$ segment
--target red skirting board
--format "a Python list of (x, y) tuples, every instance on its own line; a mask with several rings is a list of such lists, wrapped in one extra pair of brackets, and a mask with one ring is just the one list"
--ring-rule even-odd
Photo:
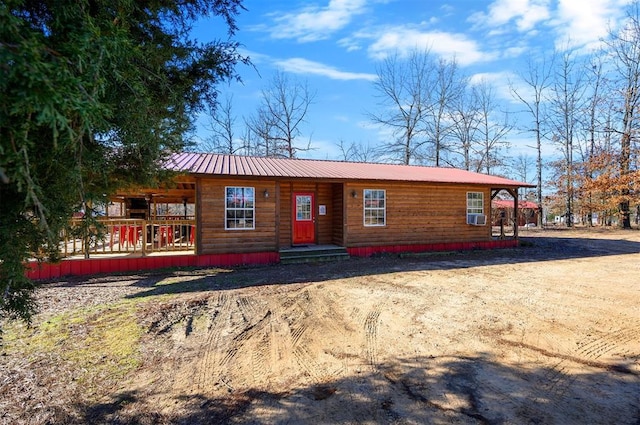
[(518, 247), (519, 241), (511, 239), (509, 240), (499, 240), (472, 242), (458, 242), (427, 244), (401, 245), (358, 247), (347, 248), (349, 255), (354, 256), (366, 257), (378, 254), (388, 253), (391, 254), (407, 252), (419, 253), (417, 252), (444, 251), (481, 250), (508, 248)]
[[(45, 280), (59, 278), (65, 276), (75, 276), (105, 274), (180, 267), (229, 267), (245, 265), (258, 265), (275, 264), (281, 260), (278, 252), (262, 252), (260, 253), (222, 254), (188, 255), (127, 258), (111, 258), (67, 259), (55, 264), (47, 263), (30, 262), (27, 277), (33, 280)], [(518, 240), (494, 240), (492, 241), (440, 243), (434, 244), (399, 245), (359, 247), (346, 248), (350, 256), (366, 257), (377, 254), (386, 253), (445, 251), (510, 248), (518, 246)]]
[(27, 277), (33, 280), (44, 280), (53, 279), (65, 276), (76, 276), (130, 272), (165, 268), (188, 267), (226, 267), (246, 265), (274, 264), (279, 262), (279, 254), (275, 252), (266, 252), (262, 253), (230, 254), (186, 255), (128, 258), (101, 258), (79, 259), (67, 259), (55, 264), (47, 263), (30, 262), (28, 266)]

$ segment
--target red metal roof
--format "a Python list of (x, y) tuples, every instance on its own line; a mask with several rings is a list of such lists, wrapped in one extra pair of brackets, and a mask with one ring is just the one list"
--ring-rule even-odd
[[(513, 200), (492, 200), (492, 208), (513, 208), (514, 203)], [(536, 203), (529, 201), (520, 200), (518, 203), (518, 209), (538, 209), (538, 205)]]
[(406, 181), (423, 182), (473, 184), (486, 185), (503, 188), (522, 187), (535, 187), (530, 184), (495, 176), (487, 175), (454, 168), (429, 167), (421, 166), (349, 162), (320, 160), (271, 158), (199, 153), (180, 153), (172, 155), (167, 164), (168, 168), (175, 171), (201, 175), (248, 177), (297, 178), (312, 179)]

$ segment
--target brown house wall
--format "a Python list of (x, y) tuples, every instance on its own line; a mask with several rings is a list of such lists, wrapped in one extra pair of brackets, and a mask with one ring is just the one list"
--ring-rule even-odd
[[(317, 185), (316, 196), (316, 215), (317, 244), (331, 244), (333, 237), (333, 218), (334, 214), (332, 210), (333, 186), (328, 183), (322, 183)], [(319, 215), (319, 205), (324, 205), (326, 210), (326, 215)]]
[(289, 247), (291, 245), (292, 231), (292, 214), (291, 210), (292, 200), (291, 196), (292, 192), (292, 184), (289, 182), (280, 182), (279, 187), (279, 205), (280, 217), (279, 248)]
[[(353, 247), (389, 245), (422, 244), (452, 242), (482, 241), (491, 239), (490, 226), (473, 226), (466, 224), (467, 192), (484, 192), (484, 213), (490, 217), (490, 189), (471, 186), (447, 185), (430, 185), (414, 183), (393, 184), (385, 183), (352, 183), (346, 186), (347, 217), (346, 224), (347, 229), (346, 246)], [(386, 190), (386, 225), (378, 227), (365, 227), (363, 221), (363, 189)], [(354, 190), (357, 197), (351, 196)]]
[[(199, 253), (204, 254), (259, 252), (276, 251), (276, 205), (277, 201), (276, 190), (276, 183), (272, 181), (207, 179), (203, 178), (200, 182), (200, 189), (198, 193), (198, 208), (201, 216), (198, 222), (200, 237), (198, 244)], [(225, 186), (242, 186), (255, 188), (255, 229), (225, 230)], [(265, 198), (264, 193), (267, 189), (270, 197)]]
[(332, 213), (331, 238), (331, 243), (341, 246), (344, 246), (344, 219), (345, 215), (344, 210), (344, 195), (343, 184), (332, 184), (332, 194), (331, 203), (327, 205), (327, 209), (331, 209)]
[[(291, 246), (292, 234), (292, 192), (314, 192), (316, 201), (316, 244), (334, 244), (350, 247), (423, 244), (451, 242), (471, 242), (491, 240), (491, 229), (489, 224), (485, 226), (466, 225), (466, 192), (484, 192), (484, 212), (490, 217), (490, 189), (473, 186), (447, 185), (433, 185), (413, 183), (364, 183), (360, 182), (330, 183), (200, 178), (198, 192), (198, 252), (204, 254), (258, 252), (274, 251)], [(251, 230), (225, 230), (225, 186), (245, 186), (254, 187), (256, 192), (255, 218), (256, 228)], [(363, 189), (382, 189), (386, 191), (386, 225), (379, 227), (365, 227), (363, 221)], [(326, 205), (326, 215), (318, 214), (319, 205)], [(264, 197), (264, 190), (269, 190), (270, 197)], [(354, 190), (357, 197), (351, 196)]]

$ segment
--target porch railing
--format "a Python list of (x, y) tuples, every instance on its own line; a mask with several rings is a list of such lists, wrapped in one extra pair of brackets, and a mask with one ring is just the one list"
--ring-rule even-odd
[(196, 224), (194, 219), (151, 220), (98, 218), (99, 226), (90, 226), (82, 236), (80, 230), (83, 220), (74, 218), (71, 223), (71, 230), (62, 234), (60, 249), (63, 258), (77, 255), (94, 254), (138, 253), (144, 255), (156, 252), (185, 251), (194, 250)]

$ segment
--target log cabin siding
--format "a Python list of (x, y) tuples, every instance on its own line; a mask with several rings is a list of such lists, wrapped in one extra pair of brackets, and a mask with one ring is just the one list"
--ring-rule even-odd
[(280, 182), (279, 187), (279, 205), (280, 219), (279, 224), (280, 228), (279, 231), (279, 248), (291, 247), (292, 235), (292, 197), (291, 199), (292, 191), (292, 186), (291, 182)]
[[(332, 204), (333, 192), (333, 186), (329, 183), (320, 183), (316, 185), (316, 205), (315, 209), (316, 217), (316, 244), (332, 244), (333, 218)], [(324, 205), (326, 211), (325, 215), (319, 215), (319, 209), (320, 205)]]
[[(200, 180), (199, 201), (198, 210), (200, 214), (199, 227), (198, 253), (205, 254), (240, 253), (277, 251), (276, 224), (276, 181), (227, 179), (210, 179), (204, 178)], [(225, 187), (253, 187), (255, 191), (255, 229), (247, 229), (229, 230), (225, 229)], [(269, 193), (269, 197), (263, 196), (266, 189)]]
[[(351, 183), (346, 188), (347, 216), (346, 225), (347, 231), (345, 245), (349, 247), (375, 246), (382, 245), (483, 241), (491, 239), (490, 225), (482, 226), (473, 226), (466, 224), (467, 200), (467, 192), (482, 192), (484, 196), (484, 213), (489, 217), (490, 209), (490, 189), (468, 185), (458, 185), (396, 184), (382, 182), (380, 183)], [(365, 226), (363, 222), (364, 189), (386, 190), (386, 226)], [(351, 196), (355, 189), (356, 197)]]
[(332, 195), (331, 204), (327, 206), (327, 209), (331, 209), (333, 215), (332, 226), (332, 232), (331, 243), (340, 246), (344, 245), (344, 202), (344, 195), (343, 184), (338, 184), (336, 183), (332, 185)]
[[(310, 192), (315, 194), (316, 244), (334, 244), (347, 247), (365, 247), (395, 245), (431, 244), (451, 242), (474, 242), (491, 240), (491, 225), (475, 226), (466, 224), (467, 202), (467, 192), (482, 192), (484, 196), (484, 214), (490, 217), (490, 188), (472, 185), (382, 182), (345, 182), (283, 181), (252, 179), (222, 179), (200, 178), (198, 182), (198, 237), (196, 241), (199, 253), (206, 254), (238, 253), (275, 251), (292, 246), (292, 194), (296, 192)], [(255, 187), (255, 230), (225, 230), (225, 188), (229, 187)], [(384, 226), (364, 226), (364, 189), (385, 190), (386, 221)], [(326, 206), (326, 215), (319, 215), (319, 205)], [(265, 188), (271, 195), (267, 198), (263, 197)]]

